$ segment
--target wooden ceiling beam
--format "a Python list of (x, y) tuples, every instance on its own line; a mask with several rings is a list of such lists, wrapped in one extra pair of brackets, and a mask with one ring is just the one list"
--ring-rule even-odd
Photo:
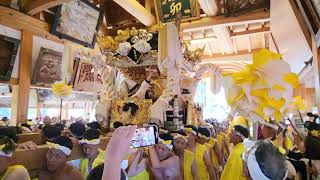
[(46, 39), (54, 41), (59, 43), (63, 43), (65, 41), (58, 38), (58, 37), (51, 34), (50, 33), (50, 28), (48, 23), (42, 21), (22, 13), (13, 9), (1, 6), (0, 7), (0, 24), (21, 31), (24, 29), (26, 29), (32, 33), (34, 35), (39, 36)]
[(67, 2), (71, 0), (31, 0), (21, 0), (21, 8), (23, 11), (23, 12), (27, 13), (27, 14), (32, 16), (45, 10), (59, 5)]
[(133, 0), (112, 0), (119, 5), (133, 16), (146, 26), (151, 26), (155, 24), (156, 23), (156, 19), (155, 16), (152, 15), (150, 11), (149, 11), (138, 2), (139, 1)]
[(252, 53), (262, 50), (259, 48), (255, 49), (252, 49), (250, 53), (248, 50), (238, 51), (237, 53), (225, 54), (223, 55), (219, 53), (218, 54), (214, 54), (211, 56), (203, 56), (202, 59), (211, 59), (216, 58), (227, 57), (236, 56), (243, 55), (254, 54)]
[(220, 25), (225, 26), (229, 26), (243, 24), (254, 23), (270, 21), (270, 11), (259, 11), (261, 12), (257, 12), (239, 16), (237, 17), (226, 17), (222, 15), (218, 16), (210, 17), (205, 17), (199, 20), (190, 22), (186, 22), (181, 24), (181, 30), (184, 32), (193, 31), (196, 29), (200, 29), (209, 28), (212, 26)]
[(234, 38), (240, 36), (245, 36), (253, 34), (263, 33), (267, 33), (270, 32), (270, 27), (262, 27), (264, 28), (256, 29), (249, 30), (238, 32), (230, 32), (231, 39), (232, 38)]

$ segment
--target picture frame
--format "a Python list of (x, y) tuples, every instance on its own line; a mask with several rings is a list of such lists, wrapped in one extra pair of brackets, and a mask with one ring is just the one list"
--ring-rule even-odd
[(62, 79), (62, 52), (58, 52), (53, 50), (41, 47), (39, 55), (36, 64), (34, 68), (32, 79), (32, 84), (35, 85), (45, 87), (51, 87), (51, 85), (57, 81), (61, 81)]
[(235, 17), (240, 15), (257, 11), (265, 9), (270, 9), (270, 0), (241, 0), (243, 1), (235, 0), (224, 0), (224, 12), (225, 16), (230, 17), (228, 16), (233, 16)]
[(314, 38), (318, 48), (320, 47), (320, 2), (317, 1), (319, 0), (296, 0), (296, 2), (300, 11), (303, 16), (304, 19), (311, 34)]
[(201, 19), (200, 18), (200, 8), (199, 4), (197, 0), (153, 0), (153, 1), (155, 5), (155, 10), (158, 23), (160, 22), (165, 23), (175, 21), (175, 15), (177, 11), (181, 11), (181, 21), (184, 22)]
[(105, 89), (105, 75), (101, 67), (98, 66), (93, 62), (87, 60), (83, 60), (81, 59), (79, 63), (78, 67), (74, 84), (74, 87), (76, 90), (90, 92), (98, 92), (96, 93), (103, 92)]
[(102, 8), (99, 8), (92, 3), (87, 0), (73, 0), (58, 6), (53, 26), (52, 27), (51, 33), (61, 38), (62, 39), (66, 39), (71, 41), (82, 45), (89, 48), (94, 48), (98, 31), (103, 18), (103, 12)]
[(18, 51), (19, 46), (20, 44), (20, 40), (9, 37), (8, 36), (0, 35), (0, 80), (3, 81), (10, 81), (12, 72)]

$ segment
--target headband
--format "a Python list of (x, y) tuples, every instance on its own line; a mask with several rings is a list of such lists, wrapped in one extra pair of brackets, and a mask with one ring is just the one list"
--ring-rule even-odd
[(81, 144), (87, 144), (92, 145), (96, 145), (100, 144), (100, 139), (93, 139), (91, 140), (83, 139), (78, 142)]
[(1, 145), (0, 146), (0, 156), (12, 157), (13, 152), (12, 154), (12, 152), (8, 153), (6, 153), (2, 150), (5, 148), (5, 144)]
[(259, 123), (269, 127), (273, 129), (278, 130), (278, 126), (272, 124), (262, 120), (259, 120)]
[(181, 138), (185, 140), (187, 143), (187, 136), (184, 136), (180, 134), (176, 134), (174, 137), (174, 139)]
[(69, 147), (61, 146), (61, 145), (49, 142), (45, 143), (48, 145), (50, 149), (53, 148), (59, 150), (60, 150), (65, 154), (68, 156), (71, 154), (71, 149), (67, 148)]
[(197, 132), (195, 131), (191, 128), (185, 128), (186, 131), (191, 133), (196, 136), (197, 136)]
[(233, 133), (241, 137), (243, 141), (245, 139), (247, 138), (245, 136), (240, 133), (242, 132), (237, 131), (233, 126)]
[(204, 135), (202, 135), (199, 131), (198, 136), (198, 137), (203, 138), (209, 140), (207, 139), (211, 139), (210, 138)]
[(160, 132), (164, 133), (168, 133), (168, 130), (162, 129), (160, 127)]
[[(247, 160), (247, 164), (248, 170), (250, 175), (253, 180), (259, 179), (260, 180), (270, 180), (269, 178), (265, 176), (260, 168), (260, 167), (256, 159), (255, 153), (258, 147), (259, 146), (255, 147), (249, 152), (249, 154)], [(285, 180), (288, 174), (288, 170), (287, 169), (285, 177), (282, 179)]]
[(160, 142), (165, 145), (171, 150), (173, 149), (172, 140), (168, 140), (166, 141), (160, 138), (159, 137), (159, 142)]

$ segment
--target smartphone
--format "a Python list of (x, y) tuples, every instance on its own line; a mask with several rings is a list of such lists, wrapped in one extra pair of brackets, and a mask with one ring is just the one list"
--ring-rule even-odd
[(131, 148), (136, 148), (143, 147), (152, 146), (158, 143), (158, 136), (157, 127), (155, 126), (149, 126), (145, 127), (136, 129), (136, 131), (131, 141)]

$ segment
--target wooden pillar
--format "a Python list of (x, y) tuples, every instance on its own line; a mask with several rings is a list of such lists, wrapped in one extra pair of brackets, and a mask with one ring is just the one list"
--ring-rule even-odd
[(21, 37), (20, 53), (19, 72), (19, 89), (18, 96), (17, 117), (17, 123), (23, 123), (27, 121), (29, 98), (30, 82), (32, 66), (32, 54), (33, 40), (33, 36), (31, 32), (26, 30), (22, 30)]
[(320, 52), (319, 47), (318, 49), (316, 43), (313, 38), (312, 41), (312, 47), (313, 57), (313, 61), (315, 80), (315, 101), (316, 105), (320, 110)]
[(18, 98), (19, 86), (17, 85), (12, 85), (12, 90), (11, 107), (11, 117), (9, 123), (10, 126), (16, 126), (17, 124), (17, 108), (19, 103), (18, 102)]

